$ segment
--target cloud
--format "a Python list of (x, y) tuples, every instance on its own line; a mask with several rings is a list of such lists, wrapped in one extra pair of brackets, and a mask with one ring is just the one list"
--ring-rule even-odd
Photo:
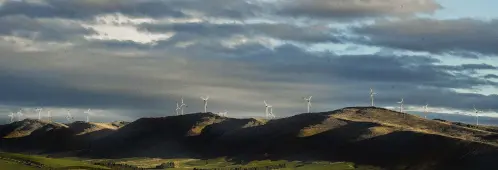
[(347, 21), (353, 19), (357, 19), (393, 16), (406, 16), (418, 13), (432, 13), (437, 10), (442, 8), (438, 3), (432, 0), (353, 0), (288, 0), (286, 1), (280, 1), (283, 3), (279, 7), (278, 12), (284, 15), (298, 17), (321, 18), (343, 20)]
[(371, 25), (364, 25), (352, 28), (353, 32), (365, 37), (358, 40), (355, 42), (376, 46), (387, 47), (415, 51), (422, 51), (440, 54), (458, 54), (461, 56), (474, 58), (480, 56), (475, 54), (488, 55), (497, 55), (498, 51), (495, 47), (498, 42), (498, 31), (495, 29), (498, 25), (498, 20), (484, 21), (482, 20), (470, 19), (437, 20), (433, 19), (411, 19), (407, 20), (398, 20), (392, 21), (384, 20), (380, 20)]
[(250, 37), (263, 36), (285, 41), (294, 41), (304, 43), (331, 42), (337, 42), (341, 41), (332, 34), (339, 32), (333, 29), (324, 29), (320, 30), (316, 29), (312, 26), (299, 26), (288, 24), (279, 23), (273, 24), (267, 23), (245, 24), (228, 23), (218, 24), (206, 22), (197, 22), (195, 23), (170, 23), (166, 24), (146, 23), (139, 26), (139, 30), (157, 33), (175, 32), (176, 35), (173, 36), (174, 41), (206, 40), (211, 41), (214, 39), (219, 39), (228, 38), (233, 36), (242, 35)]
[(24, 16), (15, 15), (13, 16), (8, 16), (0, 17), (0, 25), (3, 25), (0, 28), (0, 35), (21, 37), (35, 40), (44, 41), (65, 41), (77, 39), (81, 39), (83, 35), (89, 35), (97, 33), (94, 30), (85, 28), (78, 24), (70, 21), (62, 20), (45, 19), (39, 20), (29, 18)]
[(371, 0), (367, 1), (361, 0), (353, 0), (349, 1), (341, 0), (290, 0), (286, 1), (278, 0), (267, 1), (253, 0), (241, 0), (237, 1), (227, 0), (118, 0), (102, 0), (98, 1), (92, 0), (67, 1), (63, 0), (43, 0), (41, 1), (9, 1), (3, 2), (0, 8), (0, 16), (15, 15), (21, 14), (31, 17), (55, 18), (55, 17), (75, 19), (91, 19), (96, 16), (105, 14), (120, 13), (128, 16), (141, 17), (153, 17), (151, 18), (198, 16), (223, 18), (240, 19), (247, 19), (259, 17), (298, 16), (326, 18), (344, 20), (344, 19), (367, 18), (391, 16), (401, 16), (412, 15), (416, 13), (431, 13), (441, 8), (441, 6), (432, 0)]
[(487, 74), (483, 77), (487, 79), (493, 79), (491, 78), (498, 79), (498, 75), (492, 74)]
[(140, 0), (80, 0), (76, 1), (54, 0), (45, 0), (41, 1), (10, 1), (4, 2), (0, 8), (0, 16), (17, 15), (25, 15), (29, 17), (44, 18), (57, 18), (80, 19), (91, 19), (96, 16), (103, 14), (122, 13), (131, 16), (164, 17), (166, 16), (183, 17), (185, 14), (170, 4), (164, 2), (168, 1)]

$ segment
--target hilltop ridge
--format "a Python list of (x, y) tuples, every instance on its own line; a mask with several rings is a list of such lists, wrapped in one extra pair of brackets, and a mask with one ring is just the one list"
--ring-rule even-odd
[[(56, 128), (39, 134), (48, 139), (47, 146), (37, 146), (49, 153), (55, 153), (75, 151), (76, 156), (99, 158), (156, 157), (161, 158), (210, 158), (225, 157), (235, 160), (254, 159), (258, 160), (271, 159), (329, 161), (346, 161), (392, 169), (402, 166), (406, 169), (444, 169), (448, 167), (455, 169), (498, 166), (498, 160), (493, 157), (498, 156), (497, 139), (492, 137), (498, 135), (491, 127), (482, 128), (421, 118), (413, 115), (376, 107), (349, 107), (333, 111), (316, 113), (306, 113), (277, 119), (265, 120), (251, 118), (243, 119), (224, 117), (211, 113), (200, 113), (154, 118), (142, 118), (116, 129), (112, 126), (92, 123), (76, 122), (64, 127)], [(91, 134), (110, 131), (104, 135), (95, 138), (78, 134), (91, 130)], [(26, 149), (22, 143), (11, 144), (9, 147)], [(22, 141), (38, 133), (32, 132), (31, 135), (16, 139)], [(1, 142), (12, 140), (11, 138), (4, 138)], [(67, 146), (60, 143), (72, 144)], [(64, 139), (59, 138), (66, 135)]]

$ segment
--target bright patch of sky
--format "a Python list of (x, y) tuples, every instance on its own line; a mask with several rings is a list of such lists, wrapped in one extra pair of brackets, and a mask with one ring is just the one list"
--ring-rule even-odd
[(435, 13), (433, 17), (440, 19), (446, 19), (465, 18), (469, 18), (490, 19), (498, 17), (498, 12), (495, 7), (498, 7), (498, 1), (494, 0), (471, 0), (473, 1), (465, 0), (437, 0), (445, 9), (440, 10)]

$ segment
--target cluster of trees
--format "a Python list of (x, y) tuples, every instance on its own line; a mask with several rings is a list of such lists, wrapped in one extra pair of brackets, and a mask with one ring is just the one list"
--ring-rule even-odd
[(281, 163), (283, 164), (272, 165), (257, 167), (240, 167), (222, 168), (195, 168), (192, 170), (268, 170), (277, 169), (286, 168), (287, 166), (287, 164), (285, 163)]
[(4, 157), (0, 157), (0, 159), (2, 159), (8, 161), (17, 163), (22, 164), (29, 166), (40, 168), (43, 168), (44, 166), (44, 165), (37, 162), (32, 161), (27, 159), (21, 158), (12, 158)]
[(93, 164), (98, 165), (99, 165), (108, 167), (113, 169), (128, 170), (146, 170), (146, 168), (140, 168), (136, 166), (123, 164), (119, 164), (112, 162), (98, 162)]
[(175, 162), (165, 162), (167, 163), (162, 163), (162, 164), (157, 166), (156, 169), (172, 168), (174, 168), (178, 167), (177, 165), (179, 164)]
[(83, 166), (73, 166), (69, 167), (55, 168), (45, 168), (45, 170), (73, 170), (78, 169), (93, 170), (104, 170), (106, 169), (99, 168), (95, 168)]

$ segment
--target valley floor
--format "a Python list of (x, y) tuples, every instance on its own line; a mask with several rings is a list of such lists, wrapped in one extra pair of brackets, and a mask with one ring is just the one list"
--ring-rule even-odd
[[(203, 170), (221, 168), (225, 169), (248, 168), (256, 168), (271, 167), (275, 169), (290, 170), (305, 170), (309, 169), (318, 170), (377, 170), (381, 168), (379, 168), (368, 166), (360, 166), (347, 162), (307, 162), (276, 160), (266, 160), (236, 163), (222, 158), (206, 160), (192, 159), (169, 159), (147, 158), (135, 158), (108, 160), (88, 160), (76, 158), (49, 158), (44, 156), (7, 153), (0, 153), (0, 168), (7, 170), (23, 170), (46, 169), (58, 169), (62, 170), (67, 169), (96, 169), (100, 170), (109, 169), (168, 169), (189, 170), (194, 169)], [(161, 168), (157, 168), (158, 165), (167, 164), (175, 166), (169, 168), (165, 167)]]

